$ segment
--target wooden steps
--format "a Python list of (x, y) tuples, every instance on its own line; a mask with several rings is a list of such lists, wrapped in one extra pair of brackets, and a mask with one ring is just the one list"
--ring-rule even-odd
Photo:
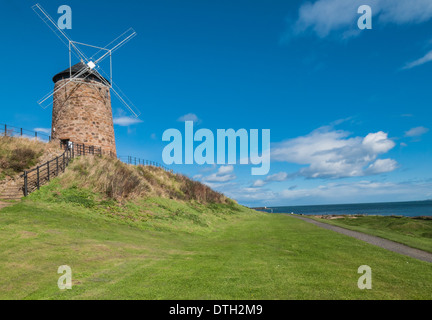
[(12, 204), (13, 203), (9, 203), (1, 202), (0, 200), (0, 210)]
[(0, 201), (3, 200), (20, 200), (24, 195), (23, 196), (22, 183), (21, 179), (19, 180), (12, 180), (5, 184), (0, 192)]

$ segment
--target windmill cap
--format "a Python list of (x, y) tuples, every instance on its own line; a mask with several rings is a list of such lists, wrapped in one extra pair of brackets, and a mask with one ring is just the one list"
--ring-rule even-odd
[[(86, 63), (80, 62), (67, 69), (55, 75), (52, 80), (55, 83), (61, 80), (65, 79), (69, 79), (71, 75), (74, 76), (81, 72), (84, 68), (88, 68), (90, 67), (85, 64)], [(76, 78), (90, 80), (106, 84), (110, 83), (107, 79), (103, 77), (94, 69), (90, 70), (88, 70)], [(105, 82), (101, 80), (104, 78)]]

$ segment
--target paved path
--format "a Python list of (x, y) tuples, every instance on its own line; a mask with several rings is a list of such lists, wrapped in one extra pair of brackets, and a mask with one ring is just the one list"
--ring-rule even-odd
[(320, 227), (340, 233), (366, 242), (383, 248), (394, 252), (408, 256), (424, 261), (432, 263), (432, 253), (417, 249), (409, 247), (405, 245), (392, 241), (375, 236), (366, 234), (359, 232), (350, 230), (336, 226), (325, 223), (320, 222), (303, 216), (289, 215), (302, 220), (316, 225)]

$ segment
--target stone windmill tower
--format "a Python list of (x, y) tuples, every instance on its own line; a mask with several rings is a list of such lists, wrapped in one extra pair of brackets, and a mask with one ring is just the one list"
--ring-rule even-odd
[[(86, 68), (85, 64), (81, 62), (57, 74), (53, 78), (53, 82), (55, 83), (53, 101), (52, 122), (52, 138), (57, 139), (65, 143), (69, 141), (76, 143), (101, 147), (104, 153), (116, 155), (116, 148), (111, 105), (110, 88), (108, 80), (101, 80), (101, 75), (95, 73), (98, 71), (87, 70), (79, 75), (77, 75), (80, 71)], [(71, 76), (74, 77), (75, 81), (69, 81)]]
[[(69, 49), (69, 68), (53, 76), (54, 90), (38, 101), (39, 105), (45, 109), (52, 104), (53, 108), (52, 117), (52, 138), (58, 139), (64, 143), (70, 141), (74, 143), (85, 144), (90, 146), (101, 147), (104, 153), (116, 155), (116, 149), (111, 102), (111, 94), (112, 92), (134, 117), (139, 117), (140, 112), (113, 81), (112, 76), (112, 53), (118, 49), (131, 39), (136, 36), (136, 32), (131, 28), (115, 39), (104, 48), (72, 41), (40, 5), (36, 4), (32, 7), (35, 12)], [(107, 59), (109, 63), (109, 72), (105, 73), (100, 64)], [(91, 58), (85, 51), (87, 50), (93, 50)], [(72, 59), (78, 58), (78, 63), (72, 65)]]

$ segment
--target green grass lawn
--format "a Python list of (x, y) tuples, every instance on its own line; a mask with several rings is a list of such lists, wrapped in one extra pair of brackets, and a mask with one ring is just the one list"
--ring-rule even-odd
[[(195, 205), (167, 200), (149, 199), (140, 204), (126, 205), (121, 215), (93, 206), (80, 205), (69, 201), (49, 202), (40, 200), (36, 194), (29, 199), (0, 211), (0, 299), (432, 299), (432, 268), (431, 264), (400, 255), (324, 229), (288, 216), (259, 213), (238, 206), (231, 208), (218, 207), (207, 211)], [(68, 265), (72, 268), (73, 290), (59, 290), (57, 285), (59, 265)], [(358, 266), (367, 264), (372, 268), (372, 290), (361, 290), (357, 288)], [(139, 212), (148, 214), (145, 219), (138, 218)], [(201, 211), (205, 211), (201, 218), (197, 217)]]
[(357, 231), (381, 237), (432, 253), (432, 219), (415, 219), (407, 217), (393, 216), (358, 216), (356, 217), (347, 217), (335, 219), (326, 219), (314, 218), (315, 220)]

